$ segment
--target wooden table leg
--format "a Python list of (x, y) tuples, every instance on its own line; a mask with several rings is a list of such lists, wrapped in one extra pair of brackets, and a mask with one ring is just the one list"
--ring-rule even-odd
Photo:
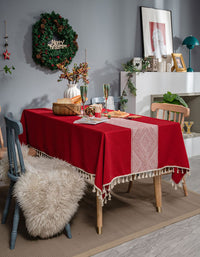
[(103, 217), (102, 214), (102, 205), (101, 201), (98, 197), (97, 195), (96, 198), (96, 202), (97, 218), (97, 232), (98, 234), (102, 234), (102, 225), (103, 227), (102, 222)]
[(131, 193), (130, 192), (133, 185), (134, 176), (136, 175), (133, 175), (132, 177), (132, 181), (129, 182), (129, 184), (128, 188), (127, 193)]
[(162, 208), (162, 195), (161, 180), (161, 175), (157, 175), (159, 176), (156, 176), (152, 179), (154, 179), (154, 187), (156, 202), (156, 207), (158, 212), (161, 212)]
[(130, 181), (129, 184), (128, 188), (127, 193), (130, 193), (133, 183), (133, 181)]
[(184, 195), (187, 196), (188, 196), (188, 193), (186, 184), (185, 177), (183, 177), (183, 181), (182, 185), (183, 183), (183, 187)]

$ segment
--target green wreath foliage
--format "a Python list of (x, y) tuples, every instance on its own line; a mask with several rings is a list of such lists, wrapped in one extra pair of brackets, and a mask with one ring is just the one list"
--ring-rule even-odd
[[(78, 49), (78, 45), (76, 41), (78, 36), (73, 30), (69, 24), (67, 19), (65, 19), (58, 14), (53, 11), (52, 13), (41, 13), (41, 19), (33, 25), (32, 36), (33, 36), (32, 43), (32, 57), (36, 63), (54, 70), (58, 69), (57, 64), (64, 63), (62, 64), (68, 65), (70, 64)], [(60, 49), (52, 49), (48, 44), (53, 40), (62, 41), (67, 47)]]

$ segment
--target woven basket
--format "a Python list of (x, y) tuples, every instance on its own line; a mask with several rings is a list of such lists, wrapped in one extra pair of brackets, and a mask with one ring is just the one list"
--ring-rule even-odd
[(69, 104), (57, 103), (53, 103), (53, 113), (56, 115), (63, 115), (70, 116), (77, 115), (81, 114), (81, 104)]

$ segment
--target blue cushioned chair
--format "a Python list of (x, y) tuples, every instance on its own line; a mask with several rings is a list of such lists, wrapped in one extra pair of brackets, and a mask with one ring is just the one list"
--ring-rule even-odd
[[(5, 224), (8, 214), (12, 196), (13, 188), (14, 185), (17, 180), (22, 173), (25, 173), (25, 169), (21, 147), (18, 136), (23, 133), (23, 128), (21, 123), (6, 115), (5, 118), (6, 127), (7, 141), (7, 148), (9, 165), (8, 176), (10, 179), (10, 184), (8, 193), (5, 206), (3, 213), (2, 220), (2, 224)], [(15, 205), (14, 216), (13, 221), (13, 225), (11, 235), (10, 245), (10, 249), (14, 249), (17, 235), (17, 231), (18, 227), (20, 211), (18, 202), (16, 200)], [(71, 238), (71, 233), (70, 224), (68, 223), (65, 227), (65, 228), (68, 238)], [(18, 162), (19, 159), (19, 164)]]

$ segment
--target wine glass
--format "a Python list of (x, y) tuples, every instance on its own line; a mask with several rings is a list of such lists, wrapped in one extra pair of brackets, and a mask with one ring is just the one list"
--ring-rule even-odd
[(108, 113), (107, 108), (107, 102), (110, 89), (110, 84), (103, 84), (103, 89), (105, 100), (105, 105), (106, 109), (105, 113)]
[(81, 86), (80, 87), (81, 96), (83, 107), (83, 117), (85, 117), (85, 103), (87, 99), (87, 94), (88, 86), (84, 85), (83, 85)]

